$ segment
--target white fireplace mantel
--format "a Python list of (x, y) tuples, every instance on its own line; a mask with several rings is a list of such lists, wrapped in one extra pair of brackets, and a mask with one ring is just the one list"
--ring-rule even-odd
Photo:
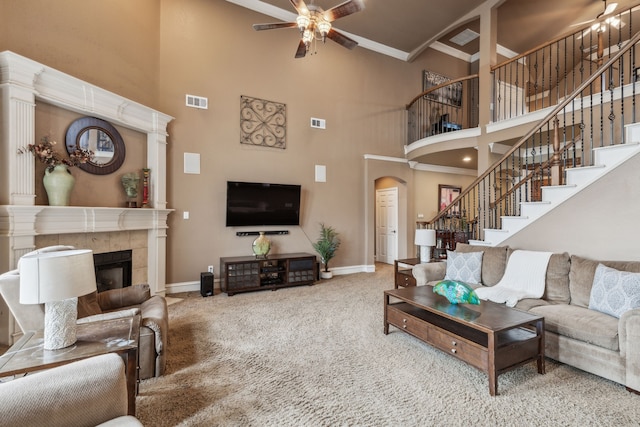
[[(0, 168), (0, 241), (0, 273), (16, 267), (18, 258), (35, 248), (35, 236), (53, 234), (80, 233), (92, 233), (110, 231), (148, 230), (148, 279), (152, 292), (164, 295), (166, 283), (166, 240), (167, 218), (172, 209), (166, 209), (166, 164), (167, 126), (172, 117), (52, 68), (9, 51), (0, 52)], [(18, 150), (35, 141), (35, 107), (38, 100), (75, 112), (100, 118), (147, 135), (147, 153), (146, 166), (152, 170), (150, 181), (150, 201), (152, 208), (68, 207), (35, 206), (35, 160), (33, 156), (20, 155)]]

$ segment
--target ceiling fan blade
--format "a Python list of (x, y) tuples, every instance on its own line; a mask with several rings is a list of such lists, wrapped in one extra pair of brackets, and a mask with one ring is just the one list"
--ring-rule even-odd
[(354, 49), (358, 44), (356, 41), (340, 33), (332, 28), (327, 35), (328, 38), (348, 49)]
[(253, 24), (253, 28), (257, 31), (274, 29), (285, 28), (297, 27), (297, 24), (294, 22), (284, 22), (282, 23), (277, 23), (257, 24)]
[(595, 21), (595, 19), (591, 19), (589, 20), (580, 22), (570, 25), (569, 28), (576, 27), (581, 27), (587, 24), (591, 23)]
[(607, 5), (603, 13), (603, 15), (607, 15), (613, 13), (617, 7), (619, 5), (616, 3), (611, 3)]
[(300, 58), (305, 57), (307, 51), (305, 43), (301, 40), (300, 40), (295, 56), (295, 58)]
[[(324, 12), (325, 19), (330, 22), (357, 12), (364, 9), (365, 6), (363, 0), (349, 0), (328, 10)], [(295, 0), (291, 0), (292, 2)]]
[(308, 8), (303, 0), (290, 0), (291, 3), (298, 13), (299, 14), (305, 14), (308, 12)]

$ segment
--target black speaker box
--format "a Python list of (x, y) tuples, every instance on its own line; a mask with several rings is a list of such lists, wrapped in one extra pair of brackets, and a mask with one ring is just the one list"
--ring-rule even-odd
[(214, 278), (213, 273), (207, 272), (202, 272), (200, 279), (200, 292), (203, 297), (213, 296), (214, 292)]

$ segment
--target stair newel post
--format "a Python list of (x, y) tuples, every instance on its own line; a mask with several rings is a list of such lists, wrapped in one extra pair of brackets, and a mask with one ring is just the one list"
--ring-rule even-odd
[(561, 174), (561, 156), (559, 134), (559, 121), (557, 116), (554, 121), (553, 144), (553, 150), (554, 152), (550, 163), (551, 173), (551, 185), (562, 185)]

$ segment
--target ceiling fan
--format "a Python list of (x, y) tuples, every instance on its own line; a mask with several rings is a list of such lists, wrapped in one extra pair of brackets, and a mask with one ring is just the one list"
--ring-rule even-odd
[(296, 51), (295, 58), (301, 58), (305, 56), (309, 50), (313, 42), (318, 39), (325, 43), (326, 37), (349, 49), (353, 49), (358, 43), (333, 28), (331, 23), (337, 19), (343, 17), (350, 15), (364, 9), (364, 4), (363, 0), (348, 0), (326, 11), (312, 3), (308, 5), (302, 0), (289, 0), (299, 15), (295, 22), (291, 22), (260, 24), (254, 24), (253, 28), (257, 31), (284, 28), (291, 28), (296, 27), (300, 31), (301, 37), (298, 47)]
[(603, 34), (609, 25), (617, 29), (625, 25), (617, 16), (610, 16), (600, 22), (600, 19), (612, 14), (616, 9), (618, 5), (616, 2), (607, 4), (607, 0), (602, 0), (604, 4), (604, 8), (602, 12), (597, 15), (594, 19), (576, 24), (571, 26), (581, 26), (593, 22), (595, 23), (581, 33), (577, 38), (579, 39), (583, 38), (591, 31), (597, 32), (597, 45), (584, 50), (589, 54), (595, 50), (596, 50), (596, 63), (601, 66), (604, 51)]

